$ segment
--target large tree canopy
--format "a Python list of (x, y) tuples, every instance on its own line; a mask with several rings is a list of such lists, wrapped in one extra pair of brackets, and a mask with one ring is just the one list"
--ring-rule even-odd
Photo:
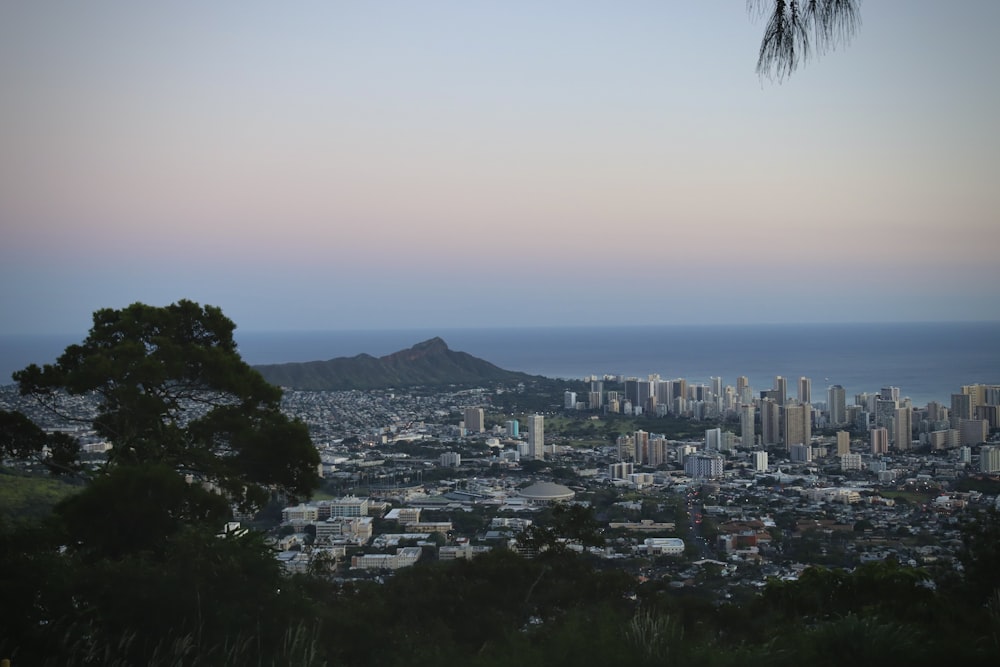
[(161, 464), (202, 483), (213, 484), (232, 500), (246, 506), (262, 505), (273, 488), (293, 496), (308, 495), (318, 483), (318, 455), (303, 423), (289, 418), (280, 411), (281, 390), (269, 384), (240, 357), (232, 335), (236, 325), (217, 308), (183, 300), (163, 308), (136, 303), (122, 309), (101, 309), (93, 315), (93, 326), (83, 343), (69, 346), (54, 364), (32, 365), (13, 375), (23, 395), (33, 395), (57, 410), (57, 393), (95, 394), (99, 405), (92, 427), (113, 445), (108, 461), (109, 467)]

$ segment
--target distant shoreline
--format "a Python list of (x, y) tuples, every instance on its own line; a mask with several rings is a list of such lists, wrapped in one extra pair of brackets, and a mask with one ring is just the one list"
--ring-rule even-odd
[[(252, 365), (326, 360), (364, 353), (379, 356), (402, 350), (434, 336), (441, 336), (452, 350), (466, 352), (508, 370), (559, 379), (580, 379), (589, 375), (617, 374), (641, 377), (658, 373), (663, 380), (683, 376), (691, 382), (707, 383), (710, 376), (721, 376), (724, 385), (735, 385), (736, 375), (747, 375), (755, 391), (771, 388), (775, 374), (789, 378), (791, 387), (800, 375), (812, 378), (814, 402), (823, 402), (828, 384), (844, 385), (850, 403), (855, 393), (878, 391), (882, 385), (897, 386), (920, 407), (931, 399), (945, 403), (964, 384), (1000, 382), (1000, 322), (931, 322), (927, 323), (887, 323), (767, 325), (655, 325), (581, 327), (524, 327), (261, 332), (236, 330), (236, 339), (245, 360)], [(9, 384), (11, 373), (31, 363), (52, 363), (65, 347), (83, 338), (67, 335), (0, 335), (0, 384)]]

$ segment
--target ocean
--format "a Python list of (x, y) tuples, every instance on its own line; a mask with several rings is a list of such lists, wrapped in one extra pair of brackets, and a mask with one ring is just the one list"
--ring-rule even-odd
[[(712, 376), (721, 377), (724, 385), (734, 385), (738, 375), (746, 375), (755, 391), (771, 388), (776, 374), (788, 378), (789, 393), (794, 396), (800, 375), (812, 379), (813, 402), (825, 402), (827, 386), (837, 383), (845, 387), (850, 404), (857, 393), (878, 391), (882, 386), (896, 386), (919, 407), (934, 399), (950, 405), (950, 396), (966, 383), (1000, 384), (1000, 322), (920, 323), (594, 327), (401, 329), (365, 331), (237, 332), (236, 338), (244, 358), (252, 364), (323, 360), (363, 353), (382, 356), (439, 335), (451, 349), (466, 352), (507, 369), (558, 378), (573, 378), (609, 374), (643, 377), (658, 373), (662, 379), (685, 378), (690, 382), (707, 384)], [(65, 336), (0, 336), (0, 383), (9, 381), (10, 373), (30, 363), (52, 362), (65, 346), (81, 339)]]

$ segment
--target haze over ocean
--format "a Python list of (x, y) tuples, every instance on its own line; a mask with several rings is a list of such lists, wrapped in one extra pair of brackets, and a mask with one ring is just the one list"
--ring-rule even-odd
[[(237, 330), (236, 337), (245, 360), (252, 364), (312, 361), (367, 353), (379, 357), (438, 335), (453, 349), (473, 354), (506, 369), (554, 377), (578, 379), (591, 374), (617, 374), (643, 377), (656, 372), (664, 379), (683, 377), (693, 382), (708, 382), (710, 376), (721, 376), (724, 384), (734, 385), (737, 375), (747, 375), (755, 391), (771, 388), (775, 374), (786, 376), (792, 393), (798, 376), (812, 378), (814, 402), (824, 402), (826, 386), (838, 383), (846, 388), (849, 403), (857, 392), (873, 392), (886, 385), (896, 386), (919, 407), (934, 399), (949, 404), (950, 396), (963, 384), (1000, 382), (1000, 322), (970, 323), (917, 323), (690, 326), (419, 329), (352, 331), (253, 332)], [(10, 373), (30, 363), (51, 363), (67, 344), (78, 342), (83, 336), (1, 336), (0, 341), (0, 372), (4, 384), (10, 382)]]

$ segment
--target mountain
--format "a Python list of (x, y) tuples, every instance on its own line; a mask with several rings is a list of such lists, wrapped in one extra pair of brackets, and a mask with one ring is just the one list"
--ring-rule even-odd
[(329, 390), (370, 389), (424, 385), (472, 384), (488, 381), (523, 381), (533, 379), (531, 375), (502, 369), (488, 362), (466, 353), (451, 350), (441, 338), (435, 337), (406, 349), (378, 358), (365, 354), (322, 361), (261, 365), (253, 366), (269, 383), (294, 389), (319, 391)]

